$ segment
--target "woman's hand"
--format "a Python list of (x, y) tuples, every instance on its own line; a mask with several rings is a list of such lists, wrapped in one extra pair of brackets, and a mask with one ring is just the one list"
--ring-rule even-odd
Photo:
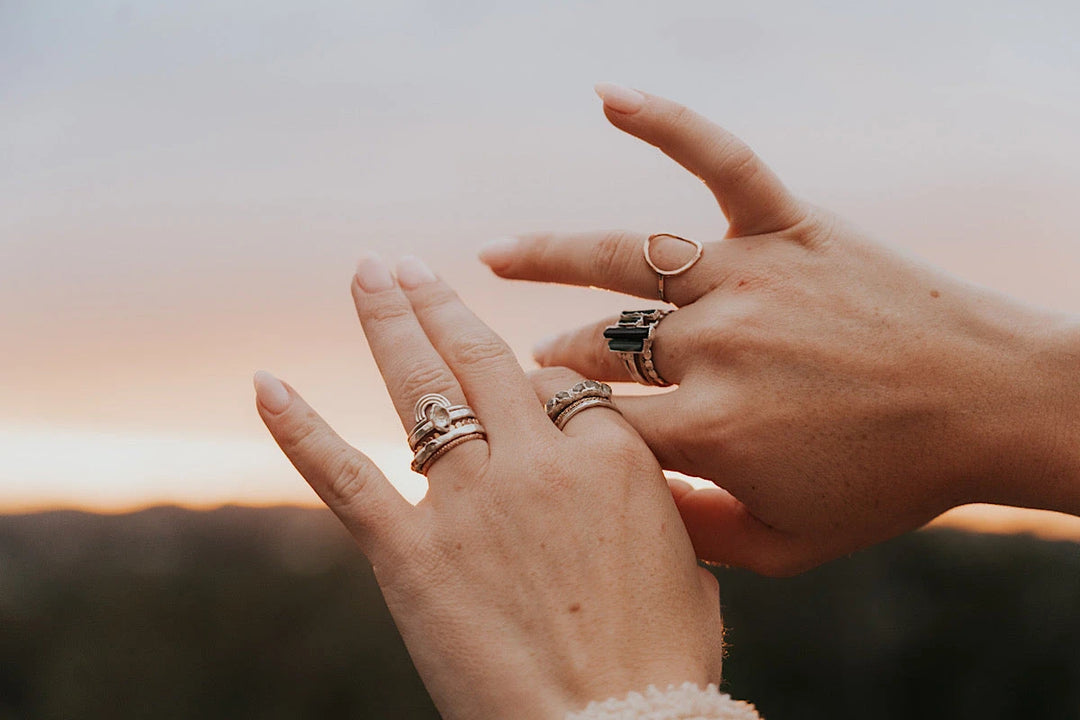
[[(1075, 322), (1029, 309), (900, 256), (856, 233), (835, 218), (796, 199), (743, 143), (707, 120), (668, 100), (608, 86), (599, 88), (612, 124), (655, 145), (707, 183), (730, 223), (725, 238), (706, 242), (702, 259), (684, 274), (666, 279), (667, 298), (680, 308), (657, 326), (653, 350), (658, 373), (680, 387), (664, 395), (618, 398), (619, 406), (665, 468), (713, 480), (721, 489), (694, 490), (677, 481), (671, 487), (698, 553), (704, 558), (745, 566), (769, 574), (789, 574), (916, 527), (956, 504), (983, 501), (1080, 511), (1077, 452), (1079, 398)], [(487, 246), (480, 257), (501, 277), (601, 287), (645, 298), (657, 298), (657, 278), (643, 258), (644, 233), (614, 232), (571, 235), (532, 235)], [(609, 318), (538, 346), (535, 357), (542, 366), (564, 366), (600, 380), (628, 380), (627, 371), (601, 338)], [(664, 266), (677, 267), (686, 257), (678, 242), (654, 247)]]
[(722, 650), (722, 630), (716, 580), (698, 564), (660, 468), (650, 451), (618, 413), (606, 407), (581, 411), (560, 432), (548, 418), (540, 402), (582, 378), (565, 369), (544, 372), (535, 391), (505, 344), (462, 305), (456, 295), (415, 258), (401, 261), (396, 280), (380, 261), (370, 257), (360, 264), (352, 289), (359, 318), (404, 427), (412, 428), (415, 401), (426, 393), (440, 393), (455, 403), (468, 403), (487, 430), (487, 438), (457, 445), (429, 467), (429, 493), (415, 508), (405, 501), (367, 457), (344, 442), (295, 392), (264, 372), (256, 376), (258, 411), (285, 454), (353, 534), (372, 563), (390, 611), (437, 706), (447, 718), (555, 718), (586, 703), (654, 685), (718, 682)]

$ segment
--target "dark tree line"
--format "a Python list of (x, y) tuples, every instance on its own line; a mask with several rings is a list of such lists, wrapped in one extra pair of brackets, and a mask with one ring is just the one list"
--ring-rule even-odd
[[(293, 508), (254, 509), (229, 507), (204, 513), (161, 507), (121, 517), (62, 512), (0, 517), (0, 719), (141, 718), (437, 718), (386, 610), (369, 568), (347, 535), (328, 512)], [(765, 579), (739, 570), (717, 569), (728, 630), (725, 690), (756, 702), (770, 720), (957, 718), (1080, 718), (1080, 544), (1046, 542), (1023, 536), (988, 536), (949, 531), (926, 531), (906, 536), (792, 579)]]

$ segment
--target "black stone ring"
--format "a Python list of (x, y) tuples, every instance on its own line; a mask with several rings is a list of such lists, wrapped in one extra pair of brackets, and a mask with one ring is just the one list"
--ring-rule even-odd
[(670, 314), (672, 310), (656, 309), (623, 311), (616, 325), (608, 326), (603, 333), (608, 342), (608, 350), (618, 354), (633, 380), (641, 384), (664, 387), (672, 385), (662, 378), (656, 369), (652, 349), (655, 330), (663, 318)]

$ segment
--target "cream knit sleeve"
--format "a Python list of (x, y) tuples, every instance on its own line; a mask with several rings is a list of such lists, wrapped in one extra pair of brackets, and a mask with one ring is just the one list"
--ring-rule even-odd
[(665, 691), (661, 691), (650, 685), (645, 693), (632, 692), (622, 699), (613, 698), (602, 702), (592, 702), (584, 710), (567, 714), (565, 720), (762, 720), (753, 705), (742, 701), (733, 700), (729, 695), (720, 693), (715, 685), (710, 684), (703, 691), (690, 682), (678, 687), (671, 686)]

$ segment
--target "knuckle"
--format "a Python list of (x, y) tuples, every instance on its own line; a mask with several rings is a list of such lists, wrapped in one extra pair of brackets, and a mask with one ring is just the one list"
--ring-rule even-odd
[(322, 439), (322, 428), (313, 416), (308, 412), (290, 431), (286, 441), (288, 454), (305, 455), (311, 455), (317, 452), (317, 448)]
[(379, 325), (394, 324), (412, 315), (412, 310), (408, 305), (398, 302), (375, 302), (364, 309), (363, 315), (369, 322)]
[(400, 382), (400, 389), (404, 396), (411, 400), (431, 392), (446, 394), (455, 388), (455, 382), (443, 368), (431, 365), (421, 365), (409, 369), (402, 376)]
[(591, 262), (594, 269), (599, 276), (619, 276), (627, 264), (627, 248), (629, 239), (625, 232), (610, 232), (601, 237), (592, 250)]
[(440, 281), (428, 285), (410, 294), (409, 299), (410, 311), (420, 314), (443, 311), (454, 303), (459, 302), (458, 297), (452, 289)]
[(667, 113), (666, 124), (673, 130), (677, 132), (684, 131), (695, 125), (697, 120), (697, 115), (685, 105), (676, 103), (672, 103)]
[(349, 505), (363, 495), (373, 476), (373, 465), (357, 453), (346, 449), (341, 449), (336, 453), (336, 457), (331, 461), (333, 470), (330, 475), (330, 485), (328, 489), (334, 501), (342, 505)]
[(718, 157), (722, 158), (718, 169), (725, 175), (738, 179), (740, 183), (750, 181), (757, 175), (761, 168), (758, 158), (751, 148), (741, 141), (732, 136), (716, 139), (715, 151)]
[(508, 347), (497, 338), (488, 336), (478, 337), (473, 336), (460, 339), (453, 350), (453, 355), (457, 364), (481, 371), (504, 362), (509, 353)]

